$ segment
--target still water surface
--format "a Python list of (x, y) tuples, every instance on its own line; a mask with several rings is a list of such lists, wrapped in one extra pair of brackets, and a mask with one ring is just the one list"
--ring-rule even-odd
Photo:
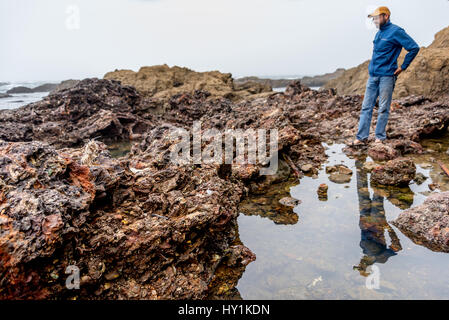
[[(446, 153), (449, 138), (428, 141), (423, 146), (434, 151), (430, 154), (413, 157), (419, 171), (429, 178), (420, 185), (412, 182), (410, 188), (394, 189), (374, 189), (370, 184), (370, 174), (363, 169), (363, 163), (349, 158), (341, 151), (344, 145), (327, 146), (328, 161), (319, 172), (318, 178), (304, 177), (299, 184), (293, 181), (275, 186), (262, 196), (254, 196), (242, 204), (238, 222), (241, 241), (257, 255), (257, 260), (248, 265), (237, 287), (243, 299), (449, 299), (449, 254), (433, 252), (426, 248), (415, 244), (390, 223), (403, 209), (421, 204), (430, 192), (428, 183), (439, 182), (442, 191), (448, 190), (449, 181), (434, 160), (440, 160), (449, 166), (449, 157)], [(344, 184), (336, 184), (330, 181), (325, 171), (327, 165), (344, 164), (353, 170), (351, 182)], [(279, 209), (278, 200), (289, 195), (303, 202), (288, 214)], [(319, 201), (316, 191), (322, 182), (329, 185), (328, 201)], [(372, 289), (376, 282), (366, 280), (374, 280), (374, 273), (379, 275), (379, 289)]]

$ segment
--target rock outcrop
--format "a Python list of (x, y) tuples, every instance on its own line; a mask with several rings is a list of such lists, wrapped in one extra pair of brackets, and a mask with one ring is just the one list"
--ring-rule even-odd
[(36, 140), (45, 141), (57, 147), (76, 146), (90, 139), (99, 138), (104, 141), (129, 140), (140, 136), (143, 132), (152, 127), (151, 120), (139, 116), (141, 98), (134, 88), (122, 86), (117, 82), (105, 80), (91, 79), (86, 79), (74, 87), (49, 96), (38, 102), (16, 109), (0, 110), (0, 139), (7, 141), (29, 141)]
[(69, 80), (65, 80), (60, 83), (54, 87), (51, 91), (52, 94), (63, 90), (69, 89), (77, 85), (80, 81), (81, 80), (75, 80), (71, 79)]
[(235, 86), (231, 73), (222, 73), (218, 71), (198, 72), (189, 69), (176, 66), (172, 67), (165, 65), (158, 66), (143, 67), (137, 72), (130, 70), (118, 70), (107, 73), (104, 77), (105, 79), (116, 80), (120, 81), (124, 85), (129, 85), (134, 87), (142, 94), (147, 97), (162, 98), (167, 99), (174, 95), (184, 93), (188, 93), (192, 94), (196, 91), (200, 90), (209, 92), (211, 98), (222, 97), (233, 100), (237, 100), (257, 94), (266, 93), (271, 93), (271, 87), (257, 83), (250, 83), (245, 85)]
[[(400, 75), (397, 81), (394, 98), (399, 98), (411, 95), (422, 95), (430, 97), (437, 97), (448, 94), (449, 90), (449, 26), (436, 34), (434, 42), (428, 48), (422, 48), (417, 56), (408, 69)], [(330, 81), (324, 86), (327, 88), (336, 88), (338, 94), (364, 94), (366, 83), (368, 79), (368, 70), (369, 60), (354, 68), (348, 70), (340, 77)], [(399, 61), (399, 66), (403, 59), (406, 52), (402, 52)]]
[[(116, 160), (111, 158), (104, 144), (92, 141), (89, 146), (79, 149), (56, 150), (42, 142), (0, 143), (0, 174), (2, 186), (0, 197), (0, 273), (2, 277), (0, 299), (44, 299), (70, 297), (85, 299), (196, 299), (205, 297), (216, 269), (222, 262), (244, 267), (256, 257), (247, 249), (231, 245), (237, 236), (236, 229), (237, 206), (243, 194), (243, 185), (238, 181), (229, 181), (218, 178), (215, 166), (203, 166), (198, 170), (191, 166), (180, 167), (160, 162), (159, 152), (168, 146), (160, 143), (158, 149), (136, 148), (131, 159)], [(66, 270), (80, 271), (80, 290), (69, 290), (66, 286)]]
[(432, 194), (428, 197), (423, 204), (405, 211), (401, 212), (397, 219), (391, 222), (397, 227), (413, 241), (417, 244), (425, 246), (433, 251), (444, 252), (449, 252), (449, 192)]

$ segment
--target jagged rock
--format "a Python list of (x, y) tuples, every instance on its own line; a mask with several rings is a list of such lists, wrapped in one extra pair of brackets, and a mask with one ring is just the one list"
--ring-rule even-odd
[(104, 141), (113, 141), (134, 139), (152, 126), (152, 121), (139, 116), (141, 97), (133, 88), (120, 86), (118, 82), (94, 79), (87, 79), (80, 82), (77, 86), (51, 95), (38, 102), (12, 110), (0, 110), (0, 139), (7, 141), (25, 141), (38, 140), (45, 141), (57, 147), (76, 146), (92, 138), (99, 138)]
[(270, 92), (272, 91), (272, 87), (266, 84), (261, 83), (254, 81), (246, 81), (248, 82), (240, 83), (234, 83), (234, 90), (239, 91), (246, 91), (250, 94), (258, 94), (266, 92)]
[(292, 198), (293, 197), (285, 197), (281, 199), (280, 198), (279, 202), (281, 205), (289, 207), (293, 207), (293, 208), (299, 205), (301, 202), (300, 200)]
[(286, 89), (285, 94), (288, 95), (292, 96), (300, 94), (306, 91), (309, 91), (310, 89), (306, 87), (301, 84), (301, 81), (297, 80), (299, 81), (293, 81)]
[(9, 94), (0, 93), (0, 99), (3, 98), (4, 98), (13, 97)]
[[(306, 164), (312, 164), (314, 174), (327, 158), (322, 141), (340, 141), (355, 134), (362, 96), (338, 96), (331, 90), (312, 91), (295, 82), (284, 92), (237, 102), (224, 98), (209, 99), (209, 92), (198, 90), (192, 93), (179, 93), (166, 100), (144, 98), (133, 88), (109, 80), (85, 79), (72, 88), (53, 94), (41, 101), (15, 110), (0, 111), (0, 140), (32, 142), (0, 143), (1, 196), (0, 201), (0, 252), (2, 280), (0, 294), (2, 298), (58, 298), (76, 295), (80, 298), (135, 299), (202, 298), (206, 296), (214, 274), (225, 261), (237, 238), (236, 223), (240, 201), (252, 182), (263, 184), (278, 180), (260, 176), (260, 170), (266, 163), (175, 165), (170, 158), (175, 142), (168, 133), (173, 129), (180, 128), (190, 130), (195, 120), (202, 123), (201, 131), (213, 128), (219, 130), (278, 129), (277, 151), (291, 168), (282, 178)], [(449, 124), (449, 109), (447, 100), (441, 99), (392, 111), (389, 133), (395, 141), (410, 141), (393, 144), (399, 152), (415, 152), (414, 144), (427, 135), (439, 132)], [(279, 199), (289, 194), (278, 197), (270, 197), (271, 204), (268, 210), (265, 205), (249, 212), (270, 218), (276, 223), (297, 224), (298, 217), (291, 208), (279, 205)], [(119, 159), (112, 159), (106, 150), (106, 146), (92, 138), (105, 142), (137, 138), (130, 153)], [(83, 288), (76, 293), (65, 290), (65, 268), (72, 263), (80, 267)], [(232, 261), (250, 261), (252, 256), (243, 250), (234, 250), (243, 254)], [(34, 217), (38, 223), (29, 227), (26, 216)], [(346, 169), (345, 179), (352, 178)], [(52, 146), (45, 144), (34, 140), (44, 140)]]
[(394, 103), (398, 105), (395, 107), (407, 107), (415, 105), (419, 105), (430, 102), (432, 101), (429, 98), (422, 95), (412, 95), (396, 100)]
[(380, 166), (373, 169), (371, 177), (372, 181), (378, 184), (383, 185), (393, 185), (395, 186), (408, 185), (410, 181), (414, 179), (416, 171), (416, 167), (412, 160), (404, 158), (400, 158), (388, 161), (385, 165)]
[[(40, 142), (12, 143), (0, 142), (0, 180), (2, 187), (0, 194), (0, 270), (1, 276), (0, 299), (47, 299), (64, 296), (85, 299), (198, 299), (206, 296), (211, 279), (216, 269), (227, 257), (243, 267), (255, 258), (248, 250), (228, 250), (236, 237), (237, 206), (243, 194), (242, 183), (223, 180), (217, 177), (215, 168), (208, 165), (196, 170), (190, 166), (178, 167), (169, 163), (163, 168), (155, 166), (154, 155), (156, 150), (135, 151), (140, 155), (121, 161), (112, 159), (103, 144), (79, 149), (66, 149), (57, 151), (48, 145)], [(79, 290), (70, 291), (65, 285), (66, 270), (70, 265), (79, 268), (82, 284)]]
[(351, 177), (353, 173), (351, 169), (344, 165), (339, 164), (334, 166), (328, 166), (326, 169), (326, 173), (330, 173), (329, 180), (335, 183), (342, 184), (347, 183), (351, 181)]
[(391, 222), (397, 227), (413, 241), (419, 245), (423, 245), (432, 250), (435, 251), (449, 252), (449, 192), (439, 193), (430, 195), (424, 202), (423, 204), (405, 211), (401, 212), (397, 219)]
[(396, 158), (399, 156), (399, 152), (391, 147), (385, 144), (380, 143), (376, 143), (372, 145), (371, 145), (368, 150), (368, 154), (372, 159), (376, 161), (380, 161), (391, 160)]
[(65, 80), (60, 83), (55, 87), (51, 90), (51, 94), (64, 90), (72, 88), (77, 85), (80, 81), (81, 80), (75, 80), (69, 79), (71, 80)]

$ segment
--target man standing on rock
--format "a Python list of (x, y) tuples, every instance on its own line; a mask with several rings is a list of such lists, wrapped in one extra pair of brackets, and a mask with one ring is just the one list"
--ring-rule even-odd
[[(377, 99), (379, 96), (379, 106), (377, 124), (375, 133), (376, 137), (376, 142), (383, 142), (386, 138), (386, 128), (389, 116), (391, 102), (396, 80), (399, 74), (409, 66), (419, 52), (419, 47), (415, 41), (400, 27), (390, 22), (390, 10), (386, 7), (380, 7), (367, 17), (374, 19), (372, 20), (379, 30), (374, 39), (374, 47), (372, 59), (369, 68), (369, 79), (366, 86), (366, 90), (361, 112), (358, 131), (356, 140), (352, 142), (352, 146), (359, 146), (365, 144), (368, 139), (373, 111)], [(402, 66), (398, 68), (397, 60), (403, 48), (408, 51)]]

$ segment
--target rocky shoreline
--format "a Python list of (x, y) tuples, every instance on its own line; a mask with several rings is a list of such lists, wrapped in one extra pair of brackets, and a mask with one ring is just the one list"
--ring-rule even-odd
[[(40, 101), (17, 109), (0, 111), (0, 274), (0, 299), (184, 299), (221, 298), (235, 294), (234, 288), (245, 267), (257, 257), (239, 241), (237, 219), (240, 203), (247, 195), (261, 192), (273, 183), (316, 173), (326, 159), (322, 142), (342, 142), (354, 137), (363, 96), (338, 96), (333, 89), (311, 90), (297, 81), (289, 85), (285, 93), (269, 93), (256, 97), (236, 99), (199, 90), (180, 93), (168, 91), (161, 95), (149, 95), (131, 86), (109, 79), (87, 79), (54, 93)], [(169, 137), (174, 127), (190, 130), (195, 121), (202, 121), (202, 131), (209, 129), (279, 129), (278, 150), (281, 170), (277, 176), (264, 176), (259, 172), (266, 164), (235, 163), (231, 165), (209, 164), (179, 166), (170, 161), (170, 153), (178, 141)], [(377, 169), (380, 183), (395, 184), (393, 172), (398, 172), (399, 184), (409, 183), (401, 174), (404, 168), (411, 180), (415, 174), (398, 158), (424, 152), (419, 142), (423, 138), (443, 132), (449, 126), (449, 98), (433, 99), (423, 97), (410, 97), (395, 101), (387, 134), (391, 140), (381, 146), (371, 141), (364, 149), (345, 148), (345, 152), (352, 157), (364, 157), (368, 154), (380, 161), (394, 160)], [(65, 288), (66, 269), (76, 265), (81, 275), (81, 290), (75, 292)], [(118, 141), (134, 142), (130, 153), (117, 159), (111, 157), (106, 144)], [(231, 276), (224, 276), (222, 269), (232, 269)], [(285, 214), (286, 221), (294, 221), (294, 215)], [(282, 199), (289, 207), (291, 199)], [(203, 141), (203, 148), (209, 144)]]

